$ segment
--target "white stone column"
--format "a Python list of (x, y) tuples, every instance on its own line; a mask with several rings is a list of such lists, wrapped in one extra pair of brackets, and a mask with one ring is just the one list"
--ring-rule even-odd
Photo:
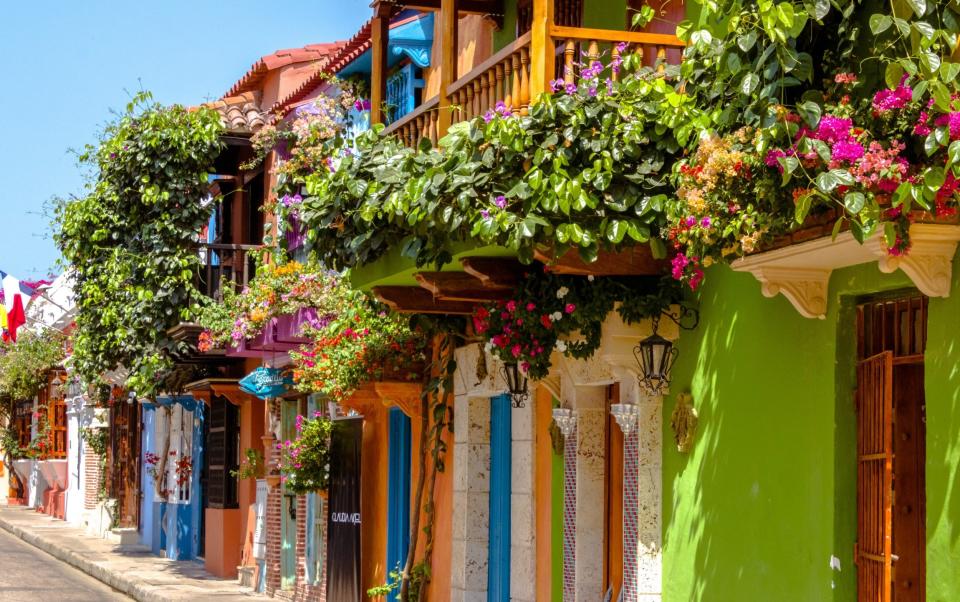
[(662, 506), (662, 397), (641, 394), (638, 406), (639, 414), (637, 432), (638, 455), (637, 460), (638, 475), (637, 482), (638, 526), (639, 531), (637, 555), (637, 584), (638, 602), (660, 602), (662, 590), (662, 554), (661, 550)]
[(451, 600), (464, 602), (486, 599), (487, 589), (489, 534), (490, 404), (489, 398), (456, 395), (454, 403), (453, 490)]
[(574, 440), (568, 439), (566, 445), (576, 444), (575, 559), (575, 602), (595, 602), (603, 599), (604, 557), (604, 527), (605, 427), (606, 419), (604, 386), (576, 386), (571, 382), (562, 384), (564, 397), (572, 404), (577, 416), (577, 428)]
[(535, 455), (536, 440), (535, 423), (537, 396), (535, 392), (536, 384), (530, 383), (530, 394), (523, 408), (511, 408), (511, 426), (512, 430), (511, 457), (511, 564), (510, 597), (512, 602), (536, 602), (536, 518), (534, 488), (536, 468)]

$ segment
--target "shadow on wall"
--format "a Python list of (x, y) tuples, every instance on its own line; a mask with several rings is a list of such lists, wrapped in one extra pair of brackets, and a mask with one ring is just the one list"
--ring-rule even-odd
[(663, 456), (664, 500), (664, 601), (833, 600), (836, 579), (851, 579), (853, 566), (844, 566), (841, 575), (830, 569), (834, 546), (834, 416), (835, 315), (824, 321), (803, 319), (784, 298), (764, 299), (753, 276), (735, 273), (723, 266), (709, 270), (700, 296), (701, 326), (695, 331), (682, 334), (674, 377), (673, 394), (664, 401), (664, 437), (671, 437), (670, 418), (677, 393), (690, 390), (700, 417), (693, 450), (681, 455), (668, 440)]
[(954, 257), (952, 296), (945, 299), (931, 299), (929, 305), (927, 350), (925, 354), (926, 426), (927, 435), (926, 466), (927, 503), (926, 507), (927, 543), (927, 596), (929, 600), (955, 600), (960, 598), (960, 523), (960, 291), (960, 258)]

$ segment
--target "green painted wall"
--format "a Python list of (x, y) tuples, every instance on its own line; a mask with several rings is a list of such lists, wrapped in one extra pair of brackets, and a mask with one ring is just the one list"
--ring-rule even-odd
[(928, 339), (925, 356), (926, 426), (927, 542), (927, 600), (934, 602), (954, 601), (960, 599), (960, 333), (960, 260), (954, 260), (952, 295), (946, 299), (931, 299), (929, 306)]
[[(816, 600), (855, 601), (856, 593), (853, 551), (856, 521), (855, 413), (852, 400), (855, 383), (855, 299), (860, 295), (911, 287), (903, 273), (884, 275), (872, 264), (839, 270), (831, 277), (829, 310), (826, 320), (803, 319), (783, 297), (764, 298), (754, 277), (722, 267), (711, 268), (699, 296), (702, 320), (698, 330), (681, 335), (673, 391), (691, 390), (700, 418), (696, 444), (690, 454), (680, 455), (673, 446), (665, 446), (663, 460), (664, 497), (663, 578), (664, 602), (771, 600), (786, 602)], [(927, 600), (960, 600), (960, 427), (960, 285), (956, 267), (952, 298), (930, 300), (926, 372), (927, 440)], [(669, 418), (675, 399), (665, 399), (664, 434), (670, 434)], [(840, 570), (831, 568), (832, 557), (839, 559)]]

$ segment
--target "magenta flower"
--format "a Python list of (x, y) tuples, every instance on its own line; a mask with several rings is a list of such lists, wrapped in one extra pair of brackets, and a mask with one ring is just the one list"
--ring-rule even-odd
[(536, 306), (533, 302), (528, 302), (528, 303), (526, 306), (527, 311), (531, 311), (535, 310)]
[(879, 113), (884, 113), (896, 109), (904, 108), (913, 98), (913, 90), (905, 85), (906, 75), (895, 90), (885, 89), (881, 90), (876, 93), (872, 102), (873, 109)]
[(949, 130), (951, 140), (955, 140), (960, 139), (960, 112), (952, 112), (947, 114), (939, 116), (935, 121), (935, 125), (939, 127), (947, 126)]
[(852, 129), (853, 124), (851, 119), (837, 117), (830, 115), (826, 115), (821, 120), (813, 137), (826, 142), (833, 143), (843, 140), (847, 140), (851, 138), (850, 130)]
[(570, 83), (565, 85), (565, 90), (567, 94), (575, 94), (577, 90), (577, 86), (572, 83)]
[(864, 148), (857, 142), (852, 140), (841, 140), (835, 143), (832, 148), (832, 161), (845, 161), (849, 163), (853, 163), (861, 158), (864, 154)]
[(675, 280), (682, 280), (687, 266), (690, 262), (690, 260), (685, 254), (678, 254), (671, 260), (672, 270), (672, 275)]
[(705, 228), (709, 228), (711, 225), (711, 220), (709, 216), (706, 216), (701, 219), (700, 223), (701, 227)]
[(692, 216), (688, 216), (685, 221), (686, 226), (688, 227), (692, 227), (696, 225), (697, 221), (696, 217)]
[(522, 349), (520, 345), (518, 344), (514, 344), (511, 349), (511, 353), (514, 358), (516, 358), (520, 356), (521, 355)]
[(494, 203), (498, 208), (503, 209), (507, 206), (507, 202), (504, 195), (498, 195), (495, 200)]
[(554, 92), (562, 91), (565, 87), (565, 83), (564, 80), (557, 78), (559, 79), (552, 80), (550, 83), (551, 90)]
[(575, 304), (569, 303), (565, 306), (564, 310), (566, 314), (572, 314), (575, 310), (576, 308)]

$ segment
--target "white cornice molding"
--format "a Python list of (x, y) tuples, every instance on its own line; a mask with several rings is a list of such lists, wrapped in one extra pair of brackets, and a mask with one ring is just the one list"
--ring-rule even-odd
[(910, 229), (911, 249), (906, 256), (892, 256), (887, 251), (880, 231), (860, 245), (849, 232), (841, 233), (835, 240), (826, 237), (751, 256), (735, 261), (731, 266), (735, 271), (750, 272), (761, 283), (763, 294), (769, 298), (782, 293), (803, 317), (824, 319), (827, 311), (829, 278), (833, 270), (841, 268), (875, 261), (882, 272), (889, 274), (901, 268), (923, 294), (933, 297), (949, 297), (952, 280), (952, 263), (960, 236), (960, 226), (940, 224), (913, 224)]

